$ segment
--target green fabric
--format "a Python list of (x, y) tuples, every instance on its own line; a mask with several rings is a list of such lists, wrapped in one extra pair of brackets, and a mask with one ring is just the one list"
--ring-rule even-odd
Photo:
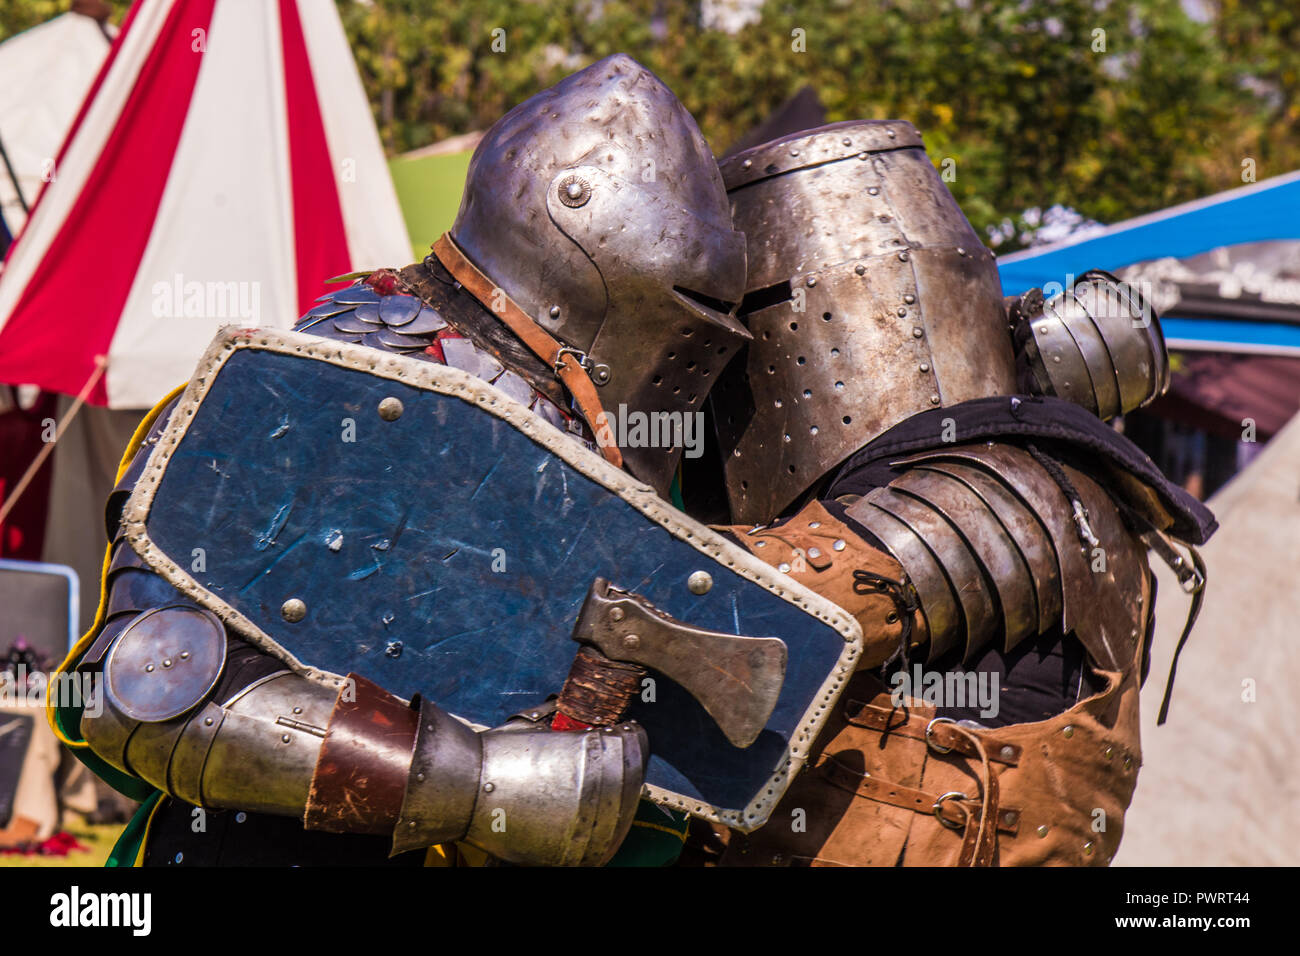
[(155, 790), (142, 804), (123, 830), (107, 859), (105, 866), (113, 868), (134, 866), (147, 832), (149, 819), (156, 805), (163, 795), (160, 791)]
[(688, 818), (686, 814), (668, 810), (643, 799), (639, 803), (632, 827), (627, 837), (607, 866), (616, 867), (663, 867), (675, 864), (683, 849), (688, 827)]

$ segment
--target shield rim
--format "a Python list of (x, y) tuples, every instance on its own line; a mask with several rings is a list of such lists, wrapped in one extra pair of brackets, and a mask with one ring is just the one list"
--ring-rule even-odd
[(220, 329), (195, 369), (125, 506), (122, 523), (127, 541), (148, 566), (260, 649), (278, 658), (296, 673), (325, 686), (340, 688), (346, 678), (308, 665), (280, 645), (244, 615), (203, 587), (184, 569), (153, 543), (146, 528), (154, 498), (168, 463), (221, 369), (235, 353), (249, 349), (312, 359), (467, 401), (509, 424), (590, 479), (623, 499), (674, 537), (836, 630), (845, 639), (839, 658), (806, 709), (772, 775), (746, 807), (734, 809), (718, 807), (656, 785), (644, 784), (641, 795), (657, 804), (747, 832), (762, 826), (802, 766), (862, 653), (863, 638), (860, 624), (842, 608), (783, 574), (660, 498), (652, 489), (559, 430), (487, 382), (452, 367), (287, 330), (227, 326)]

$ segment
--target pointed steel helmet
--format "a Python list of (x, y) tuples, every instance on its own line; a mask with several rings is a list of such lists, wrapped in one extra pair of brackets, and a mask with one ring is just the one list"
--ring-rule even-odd
[(994, 257), (978, 238), (925, 153), (919, 132), (904, 121), (851, 121), (783, 138), (731, 156), (721, 164), (737, 228), (747, 235), (749, 269), (742, 315), (754, 337), (745, 362), (733, 362), (712, 398), (733, 521), (768, 522), (862, 445), (917, 412), (974, 398), (1015, 392), (1016, 368)]
[[(749, 335), (733, 314), (744, 290), (745, 237), (734, 230), (723, 184), (714, 158), (691, 115), (661, 81), (630, 57), (614, 54), (571, 76), (514, 108), (488, 130), (472, 156), (462, 202), (451, 236), (472, 262), (554, 337), (582, 354), (608, 416), (698, 413), (717, 375)], [(636, 436), (683, 433), (662, 417), (663, 428), (616, 428), (625, 463), (636, 476), (665, 492), (682, 451), (680, 438), (645, 448)]]

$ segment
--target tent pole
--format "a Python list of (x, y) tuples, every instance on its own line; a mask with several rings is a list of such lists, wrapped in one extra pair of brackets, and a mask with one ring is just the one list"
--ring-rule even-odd
[(3, 144), (3, 140), (0, 138), (0, 158), (2, 158), (5, 167), (25, 216), (29, 215), (30, 211), (21, 189), (18, 178), (12, 164), (9, 156)]
[(95, 368), (67, 411), (56, 425), (55, 440), (46, 443), (24, 473), (0, 508), (0, 527), (52, 451), (57, 441), (85, 403), (87, 396), (105, 372), (107, 365), (107, 356), (97, 356)]

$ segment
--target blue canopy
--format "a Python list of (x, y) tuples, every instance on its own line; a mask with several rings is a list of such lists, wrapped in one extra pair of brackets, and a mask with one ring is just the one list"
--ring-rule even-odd
[[(1061, 284), (1093, 267), (1113, 272), (1134, 264), (1164, 257), (1186, 258), (1221, 247), (1270, 240), (1300, 240), (1300, 170), (1288, 174), (1115, 224), (1098, 233), (1000, 257), (999, 268), (1005, 294), (1012, 295), (1050, 282)], [(1162, 327), (1170, 345), (1191, 348), (1222, 348), (1234, 351), (1281, 353), (1300, 352), (1300, 325), (1290, 323), (1178, 315), (1162, 318)]]

